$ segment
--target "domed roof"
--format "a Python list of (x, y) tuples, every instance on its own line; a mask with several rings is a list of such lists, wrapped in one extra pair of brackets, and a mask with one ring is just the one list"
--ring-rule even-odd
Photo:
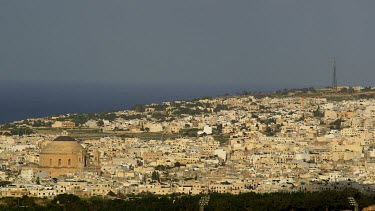
[(55, 137), (54, 141), (77, 141), (75, 139), (69, 136), (60, 136), (56, 138)]
[(85, 149), (73, 138), (68, 136), (59, 136), (51, 142), (42, 150), (41, 154), (69, 154), (69, 155), (73, 154), (80, 153), (84, 152)]

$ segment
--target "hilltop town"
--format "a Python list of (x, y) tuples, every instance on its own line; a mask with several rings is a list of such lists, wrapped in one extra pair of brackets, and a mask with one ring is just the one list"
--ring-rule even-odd
[(0, 176), (1, 184), (0, 196), (20, 197), (25, 196), (51, 198), (63, 193), (74, 194), (81, 197), (102, 196), (112, 197), (145, 193), (160, 194), (199, 194), (211, 192), (236, 194), (250, 192), (262, 193), (273, 192), (288, 192), (357, 189), (364, 193), (375, 192), (375, 90), (370, 87), (339, 87), (339, 90), (315, 89), (281, 90), (270, 94), (245, 92), (235, 96), (208, 97), (194, 100), (183, 100), (146, 105), (136, 105), (130, 110), (90, 114), (70, 114), (16, 121), (2, 125), (0, 131), (0, 157), (1, 165)]

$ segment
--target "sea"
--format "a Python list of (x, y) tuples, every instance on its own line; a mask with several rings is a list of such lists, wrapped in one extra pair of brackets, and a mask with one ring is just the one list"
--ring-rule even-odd
[(180, 85), (176, 84), (172, 85), (166, 84), (153, 85), (123, 84), (119, 82), (115, 83), (89, 82), (63, 82), (41, 81), (0, 81), (0, 124), (4, 123), (29, 118), (43, 117), (71, 113), (89, 113), (114, 111), (130, 109), (136, 104), (142, 104), (159, 103), (167, 101), (182, 100), (188, 100), (208, 96), (218, 96), (226, 94), (232, 95), (240, 92), (244, 90), (264, 90), (265, 88), (259, 87), (228, 85)]

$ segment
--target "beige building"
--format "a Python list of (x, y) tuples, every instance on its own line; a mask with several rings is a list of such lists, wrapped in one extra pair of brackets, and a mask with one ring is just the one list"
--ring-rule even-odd
[(75, 173), (82, 173), (83, 169), (87, 166), (88, 162), (88, 156), (86, 151), (74, 138), (67, 136), (60, 136), (51, 142), (44, 148), (40, 154), (40, 158), (39, 169), (47, 171), (51, 177), (58, 176), (62, 174)]
[(50, 127), (55, 128), (73, 128), (75, 127), (75, 123), (70, 121), (57, 121)]

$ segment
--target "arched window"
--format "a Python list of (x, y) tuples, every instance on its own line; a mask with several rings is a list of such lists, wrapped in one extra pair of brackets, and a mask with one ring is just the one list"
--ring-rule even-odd
[(59, 159), (58, 161), (58, 165), (60, 168), (61, 164), (61, 159)]
[(71, 166), (71, 159), (68, 159), (68, 166)]
[(52, 159), (50, 159), (49, 164), (51, 167), (52, 165)]

